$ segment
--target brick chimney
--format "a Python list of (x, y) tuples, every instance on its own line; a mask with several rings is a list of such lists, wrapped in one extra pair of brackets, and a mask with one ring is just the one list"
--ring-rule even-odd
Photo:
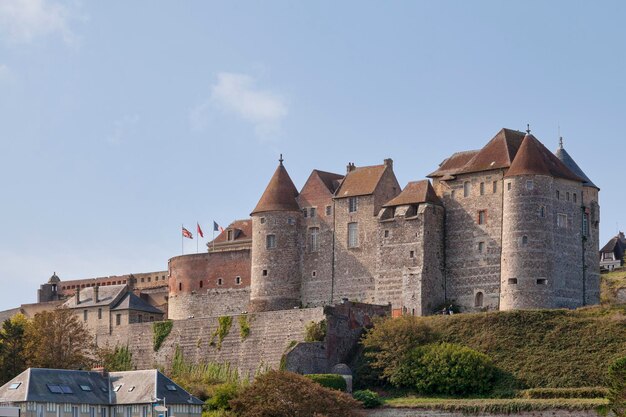
[(75, 294), (75, 301), (76, 305), (80, 304), (80, 288), (77, 288)]
[(104, 366), (97, 366), (91, 369), (92, 372), (96, 372), (100, 374), (104, 377), (108, 377), (108, 372)]
[(97, 303), (99, 300), (99, 285), (95, 285), (93, 288), (93, 298), (94, 303)]
[(386, 158), (388, 159), (384, 159), (384, 166), (391, 168), (393, 168), (393, 160), (390, 158)]
[(352, 171), (356, 168), (354, 163), (350, 162), (349, 162), (346, 168), (346, 172), (348, 173)]

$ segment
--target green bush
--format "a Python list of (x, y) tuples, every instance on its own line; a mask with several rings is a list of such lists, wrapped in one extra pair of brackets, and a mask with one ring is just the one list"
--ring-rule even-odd
[(319, 322), (315, 322), (311, 321), (310, 323), (306, 325), (305, 330), (305, 342), (312, 342), (323, 341), (326, 335), (326, 319)]
[(239, 318), (238, 319), (240, 330), (240, 335), (242, 340), (244, 340), (249, 336), (250, 332), (250, 325), (248, 317), (248, 315), (241, 315), (237, 317)]
[(347, 387), (346, 381), (341, 375), (333, 374), (306, 374), (304, 376), (321, 385), (324, 387), (341, 391), (345, 391)]
[(432, 344), (415, 348), (403, 359), (391, 378), (391, 382), (398, 387), (414, 387), (419, 393), (428, 394), (462, 395), (477, 394), (483, 394), (492, 391), (495, 373), (495, 369), (488, 356), (464, 346), (446, 343)]
[(375, 408), (381, 405), (383, 401), (379, 398), (378, 394), (370, 390), (360, 390), (353, 392), (353, 396), (356, 400), (361, 402), (365, 408)]
[(626, 356), (617, 360), (610, 365), (608, 373), (609, 393), (608, 397), (610, 405), (609, 406), (617, 417), (626, 417)]
[(155, 322), (152, 324), (153, 334), (153, 349), (156, 353), (159, 350), (164, 340), (169, 335), (171, 331), (174, 323), (170, 320), (166, 320), (168, 321)]
[(218, 319), (218, 325), (216, 329), (212, 335), (212, 339), (211, 340), (210, 345), (215, 345), (214, 339), (217, 337), (218, 338), (217, 347), (218, 350), (221, 350), (222, 343), (224, 339), (229, 333), (232, 325), (233, 317), (231, 316), (219, 316)]
[(608, 394), (608, 389), (601, 387), (588, 387), (584, 388), (534, 388), (521, 391), (518, 396), (521, 398), (534, 399), (545, 399), (568, 398), (606, 398)]
[(208, 410), (230, 410), (229, 401), (236, 397), (239, 390), (238, 386), (233, 383), (224, 383), (214, 387), (209, 399), (208, 398), (205, 402)]

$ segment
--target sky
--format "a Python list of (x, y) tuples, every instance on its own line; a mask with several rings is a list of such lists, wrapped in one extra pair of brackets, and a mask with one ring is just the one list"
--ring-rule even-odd
[[(36, 301), (36, 289), (55, 272), (63, 280), (166, 270), (169, 257), (196, 252), (196, 221), (205, 229), (199, 250), (212, 236), (213, 220), (223, 226), (250, 215), (283, 154), (287, 170), (299, 189), (313, 169), (344, 173), (347, 162), (371, 166), (391, 157), (399, 183), (422, 179), (453, 152), (481, 148), (503, 127), (525, 131), (528, 122), (534, 135), (554, 151), (562, 134), (566, 149), (601, 190), (601, 245), (626, 225), (624, 187), (626, 81), (626, 1), (307, 1), (166, 1), (0, 0), (0, 298), (0, 311)], [(181, 224), (195, 234), (181, 248)]]

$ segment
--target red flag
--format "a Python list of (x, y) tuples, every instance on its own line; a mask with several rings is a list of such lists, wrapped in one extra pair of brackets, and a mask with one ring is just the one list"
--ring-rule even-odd
[(191, 232), (186, 229), (187, 228), (182, 227), (182, 233), (183, 237), (190, 238), (188, 239), (193, 239), (193, 236)]
[(197, 223), (197, 232), (199, 236), (203, 238), (204, 237), (203, 232), (200, 226), (199, 227), (199, 223)]

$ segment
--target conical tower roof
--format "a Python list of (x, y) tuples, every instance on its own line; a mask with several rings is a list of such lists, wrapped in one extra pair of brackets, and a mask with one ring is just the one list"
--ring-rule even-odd
[(544, 175), (571, 180), (583, 182), (583, 179), (575, 174), (530, 133), (525, 136), (513, 161), (509, 169), (505, 175), (507, 177), (525, 175)]
[(584, 180), (584, 186), (593, 187), (599, 189), (589, 178), (582, 170), (573, 159), (565, 149), (563, 148), (562, 139), (561, 140), (559, 147), (555, 153), (556, 157), (576, 175)]
[(281, 156), (280, 163), (270, 181), (254, 210), (251, 215), (263, 212), (274, 211), (299, 211), (300, 209), (296, 199), (298, 192), (283, 164), (282, 155)]

